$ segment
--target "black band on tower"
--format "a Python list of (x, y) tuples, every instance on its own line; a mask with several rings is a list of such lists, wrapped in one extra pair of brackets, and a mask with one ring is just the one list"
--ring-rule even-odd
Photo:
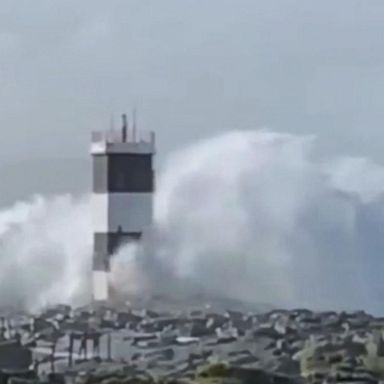
[(93, 171), (93, 193), (149, 193), (154, 191), (154, 177), (152, 161), (152, 156), (145, 154), (112, 154), (108, 155), (102, 155), (94, 156)]

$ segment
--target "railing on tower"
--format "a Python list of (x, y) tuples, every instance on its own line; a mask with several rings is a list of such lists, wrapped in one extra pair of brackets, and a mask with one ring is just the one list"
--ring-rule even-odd
[(154, 146), (155, 144), (155, 133), (152, 131), (138, 131), (128, 130), (126, 138), (124, 138), (124, 134), (122, 130), (108, 130), (106, 131), (93, 131), (91, 136), (92, 138), (92, 143), (105, 143), (110, 144), (127, 142), (128, 143), (146, 143), (150, 144)]

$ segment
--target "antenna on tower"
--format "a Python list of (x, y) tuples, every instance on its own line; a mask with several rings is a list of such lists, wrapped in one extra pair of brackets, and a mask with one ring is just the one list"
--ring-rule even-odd
[(124, 114), (122, 116), (122, 141), (125, 142), (127, 141), (127, 131), (128, 129), (127, 116), (128, 115)]
[(136, 109), (135, 107), (133, 110), (133, 123), (132, 130), (133, 142), (137, 142), (136, 141), (137, 126), (136, 122), (137, 124)]

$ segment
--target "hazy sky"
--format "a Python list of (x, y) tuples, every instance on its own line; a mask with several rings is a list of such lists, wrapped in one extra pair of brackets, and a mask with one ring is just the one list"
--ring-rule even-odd
[(157, 131), (159, 152), (163, 155), (194, 139), (225, 130), (267, 127), (273, 130), (300, 133), (315, 133), (320, 136), (321, 148), (324, 152), (367, 156), (384, 163), (384, 132), (382, 125), (384, 114), (384, 2), (380, 0), (139, 0), (64, 0), (0, 0), (0, 179), (0, 204), (37, 192), (85, 189), (89, 185), (87, 160), (90, 130), (108, 128), (112, 111), (117, 115), (136, 105), (138, 109), (140, 127)]

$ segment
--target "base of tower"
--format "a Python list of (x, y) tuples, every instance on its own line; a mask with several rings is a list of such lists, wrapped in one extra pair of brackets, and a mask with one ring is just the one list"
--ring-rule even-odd
[(109, 272), (105, 271), (93, 271), (93, 300), (97, 302), (107, 302), (109, 298)]

